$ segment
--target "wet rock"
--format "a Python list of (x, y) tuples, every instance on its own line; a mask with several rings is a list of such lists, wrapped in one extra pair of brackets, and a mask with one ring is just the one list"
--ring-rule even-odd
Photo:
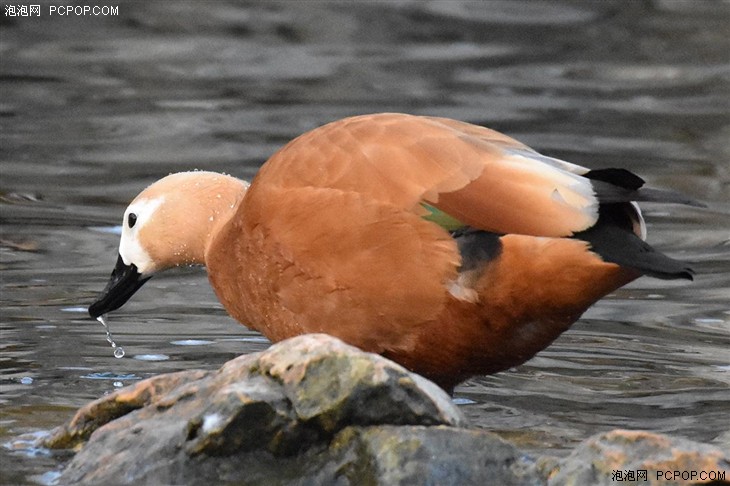
[[(717, 447), (644, 431), (614, 430), (590, 438), (583, 442), (566, 458), (558, 462), (557, 466), (550, 475), (549, 486), (566, 485), (613, 485), (617, 484), (658, 485), (730, 484), (730, 454)], [(720, 478), (724, 482), (716, 482)]]
[[(465, 425), (463, 416), (443, 391), (432, 383), (379, 356), (362, 352), (329, 336), (309, 334), (275, 345), (263, 352), (234, 359), (215, 372), (191, 371), (158, 376), (104, 397), (79, 410), (69, 423), (59, 428), (43, 443), (50, 448), (79, 447), (79, 451), (61, 476), (60, 483), (98, 484), (104, 482), (119, 484), (197, 484), (204, 480), (233, 482), (254, 477), (257, 470), (261, 479), (301, 478), (310, 468), (319, 477), (329, 470), (335, 479), (337, 460), (327, 451), (329, 443), (342, 431), (351, 427)], [(342, 439), (338, 439), (337, 458), (342, 463), (350, 460)], [(410, 428), (404, 427), (393, 438), (394, 445), (408, 437)]]
[(66, 449), (77, 448), (87, 441), (93, 432), (100, 427), (135, 410), (142, 408), (152, 402), (154, 398), (161, 396), (180, 385), (184, 383), (201, 379), (210, 373), (209, 372), (194, 370), (156, 376), (133, 385), (119, 390), (114, 393), (92, 402), (81, 408), (68, 423), (54, 430), (48, 438), (44, 439), (43, 446), (53, 449)]
[[(549, 457), (532, 458), (488, 431), (465, 429), (465, 419), (446, 394), (434, 384), (377, 355), (365, 353), (326, 335), (305, 335), (275, 345), (263, 352), (236, 358), (215, 371), (190, 371), (161, 375), (119, 390), (84, 407), (66, 424), (55, 430), (41, 445), (52, 448), (78, 450), (58, 480), (58, 484), (238, 485), (243, 484), (471, 485), (573, 485), (632, 484), (623, 478), (617, 483), (616, 472), (647, 470), (647, 480), (632, 483), (663, 485), (701, 483), (703, 478), (693, 476), (692, 481), (675, 480), (674, 471), (723, 471), (730, 478), (728, 456), (716, 447), (644, 432), (614, 431), (589, 438), (564, 459)], [(656, 476), (672, 470), (672, 478)]]
[(544, 485), (544, 479), (539, 475), (535, 460), (522, 453), (515, 447), (489, 432), (440, 426), (436, 427), (407, 427), (380, 426), (367, 428), (350, 428), (342, 432), (331, 445), (329, 453), (339, 459), (340, 473), (347, 479), (346, 484), (381, 485), (411, 485), (422, 484), (445, 485)]

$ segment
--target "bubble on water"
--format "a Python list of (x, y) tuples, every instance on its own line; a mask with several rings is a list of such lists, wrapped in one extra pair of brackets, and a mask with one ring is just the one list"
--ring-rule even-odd
[(96, 318), (104, 327), (106, 331), (106, 338), (109, 343), (113, 349), (113, 354), (115, 358), (123, 358), (125, 355), (125, 351), (121, 346), (117, 346), (110, 331), (108, 322), (105, 315), (101, 315)]
[(31, 377), (26, 377), (22, 377), (20, 380), (20, 383), (26, 385), (34, 383), (33, 382), (33, 378)]

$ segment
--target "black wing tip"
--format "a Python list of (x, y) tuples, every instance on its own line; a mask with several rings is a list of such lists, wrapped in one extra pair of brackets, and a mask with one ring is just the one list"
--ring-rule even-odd
[(601, 181), (615, 186), (633, 191), (637, 190), (643, 186), (645, 182), (642, 178), (627, 169), (619, 168), (608, 168), (604, 169), (592, 169), (583, 176), (592, 180)]
[(688, 262), (672, 258), (657, 250), (641, 239), (631, 231), (616, 225), (609, 219), (599, 219), (599, 222), (594, 226), (582, 232), (574, 234), (573, 238), (581, 239), (589, 243), (592, 251), (600, 256), (604, 261), (617, 264), (621, 266), (633, 269), (646, 276), (666, 280), (682, 279), (693, 281), (695, 272)]
[(690, 281), (694, 281), (695, 272), (691, 267), (686, 267), (680, 270), (668, 271), (647, 270), (645, 269), (635, 267), (635, 269), (639, 271), (648, 276), (664, 280), (673, 280), (682, 279)]
[(696, 273), (694, 269), (688, 266), (686, 267), (685, 267), (684, 271), (680, 273), (679, 278), (682, 278), (690, 281), (694, 281), (694, 276), (695, 278)]
[(706, 204), (676, 191), (644, 187), (645, 180), (627, 169), (619, 168), (608, 168), (606, 169), (593, 169), (584, 174), (584, 177), (595, 181), (593, 185), (597, 192), (599, 198), (606, 202), (623, 202), (634, 201), (661, 202), (681, 204), (701, 208), (708, 208)]
[(661, 202), (681, 204), (701, 208), (708, 208), (707, 204), (675, 191), (651, 188), (642, 188), (637, 191), (637, 200), (648, 202)]

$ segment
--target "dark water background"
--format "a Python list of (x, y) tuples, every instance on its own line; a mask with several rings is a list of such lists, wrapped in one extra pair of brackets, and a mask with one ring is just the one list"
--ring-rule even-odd
[[(159, 373), (192, 368), (214, 369), (235, 356), (265, 348), (268, 342), (228, 318), (200, 271), (185, 269), (152, 280), (123, 310), (111, 315), (111, 327), (128, 357), (115, 360), (100, 325), (86, 316), (85, 309), (104, 285), (116, 257), (117, 226), (127, 202), (146, 185), (171, 172), (196, 168), (223, 171), (248, 179), (274, 150), (300, 133), (337, 118), (367, 112), (398, 111), (451, 117), (499, 129), (550, 155), (592, 167), (625, 167), (641, 175), (652, 185), (680, 190), (709, 204), (708, 210), (645, 204), (650, 242), (672, 255), (692, 261), (699, 273), (694, 283), (642, 279), (601, 301), (551, 347), (520, 368), (493, 376), (476, 378), (456, 389), (473, 424), (497, 432), (533, 452), (561, 454), (593, 433), (621, 427), (674, 434), (700, 441), (730, 442), (730, 85), (730, 2), (713, 0), (597, 1), (391, 1), (387, 2), (113, 1), (94, 5), (118, 6), (119, 16), (49, 16), (49, 2), (42, 3), (41, 17), (0, 18), (0, 199), (1, 237), (0, 442), (60, 424), (78, 407), (118, 387)], [(50, 481), (63, 458), (7, 446), (0, 450), (0, 484)]]

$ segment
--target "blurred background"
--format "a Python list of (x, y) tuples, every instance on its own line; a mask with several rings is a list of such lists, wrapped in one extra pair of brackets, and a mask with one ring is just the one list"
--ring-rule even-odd
[(50, 483), (65, 458), (9, 442), (19, 434), (46, 430), (67, 420), (78, 406), (122, 386), (159, 373), (192, 368), (214, 369), (235, 356), (265, 348), (269, 342), (227, 317), (200, 269), (182, 269), (154, 279), (109, 321), (116, 340), (128, 354), (115, 360), (101, 325), (87, 317), (86, 307), (102, 289), (115, 262), (122, 214), (127, 203), (146, 185), (171, 172), (204, 168), (249, 179), (277, 148), (304, 131), (348, 115), (387, 111), (446, 116), (500, 130), (544, 153), (593, 168), (624, 167), (642, 176), (652, 185), (681, 191), (708, 204), (706, 209), (645, 204), (650, 243), (673, 256), (692, 261), (698, 273), (694, 283), (641, 279), (598, 303), (573, 328), (526, 365), (492, 376), (474, 378), (457, 389), (456, 397), (473, 425), (494, 431), (532, 453), (562, 454), (590, 435), (615, 428), (645, 429), (707, 442), (730, 444), (730, 169), (730, 2), (718, 0), (372, 1), (100, 1), (80, 5), (117, 8), (117, 15), (51, 15), (51, 7), (69, 3), (35, 0), (41, 15), (17, 16), (9, 6), (31, 5), (26, 0), (1, 1), (0, 27), (0, 427), (0, 484)]

